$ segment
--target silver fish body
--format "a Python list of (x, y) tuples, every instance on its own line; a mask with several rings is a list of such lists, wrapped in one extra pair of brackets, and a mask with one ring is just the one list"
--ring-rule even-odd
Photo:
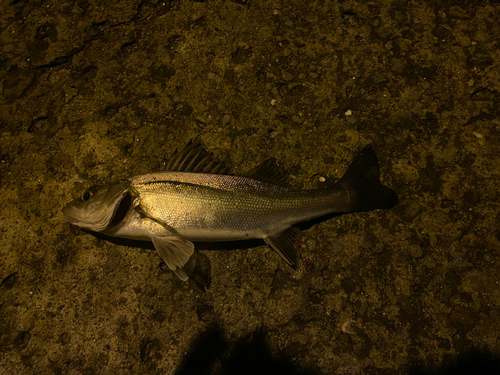
[(344, 177), (331, 188), (319, 190), (294, 190), (273, 182), (281, 180), (272, 176), (279, 173), (271, 163), (256, 169), (252, 177), (202, 172), (217, 169), (218, 163), (198, 145), (189, 145), (170, 167), (173, 171), (143, 174), (118, 183), (91, 189), (83, 195), (83, 199), (73, 201), (62, 210), (69, 222), (83, 228), (112, 236), (140, 240), (151, 240), (169, 267), (184, 281), (188, 278), (193, 266), (189, 261), (194, 255), (194, 246), (191, 241), (229, 241), (262, 238), (291, 266), (297, 266), (297, 256), (294, 243), (298, 230), (291, 225), (332, 213), (359, 211), (390, 207), (396, 204), (398, 198), (393, 191), (379, 183), (378, 164), (373, 150), (367, 148), (359, 154)]
[(349, 200), (344, 190), (336, 189), (309, 191), (295, 191), (276, 185), (240, 176), (219, 175), (177, 172), (167, 172), (142, 175), (130, 179), (131, 185), (138, 194), (138, 204), (148, 216), (153, 217), (175, 229), (181, 237), (195, 241), (217, 241), (240, 240), (252, 238), (265, 238), (274, 233), (283, 231), (294, 224), (333, 212), (344, 212), (349, 206)]

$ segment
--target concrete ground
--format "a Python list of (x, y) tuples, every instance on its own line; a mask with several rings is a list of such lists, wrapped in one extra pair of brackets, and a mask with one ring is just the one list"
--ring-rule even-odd
[[(10, 0), (0, 5), (0, 374), (282, 374), (425, 374), (482, 369), (483, 373), (498, 373), (500, 359), (500, 3), (496, 1), (388, 1), (223, 0), (191, 1), (122, 0), (111, 3), (89, 0), (71, 2)], [(293, 272), (264, 243), (200, 245), (200, 272), (194, 279), (184, 283), (168, 270), (151, 246), (132, 247), (88, 234), (66, 222), (60, 208), (88, 187), (157, 170), (163, 159), (198, 135), (207, 149), (225, 161), (237, 175), (274, 156), (291, 172), (291, 183), (297, 188), (316, 188), (339, 179), (357, 152), (370, 143), (379, 156), (382, 181), (398, 193), (401, 203), (393, 209), (345, 215), (320, 222), (301, 231), (300, 268)]]

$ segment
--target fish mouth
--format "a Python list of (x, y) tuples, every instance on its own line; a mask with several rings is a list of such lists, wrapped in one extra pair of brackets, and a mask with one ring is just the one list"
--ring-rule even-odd
[(121, 198), (119, 203), (117, 204), (112, 217), (107, 227), (107, 228), (111, 228), (121, 223), (126, 217), (132, 204), (133, 199), (131, 194), (127, 191), (125, 195)]
[(77, 225), (79, 221), (78, 221), (74, 215), (72, 215), (72, 208), (71, 203), (63, 207), (62, 211), (65, 217), (66, 221), (73, 225)]
[(67, 221), (71, 224), (90, 231), (97, 232), (102, 232), (108, 228), (119, 224), (126, 218), (127, 214), (133, 203), (133, 194), (128, 190), (128, 186), (123, 182), (103, 188), (94, 192), (95, 197), (94, 201), (84, 201), (77, 199), (63, 207), (62, 211)]

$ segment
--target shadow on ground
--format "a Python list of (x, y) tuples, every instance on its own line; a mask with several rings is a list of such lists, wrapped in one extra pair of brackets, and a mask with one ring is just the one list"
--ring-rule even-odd
[[(223, 330), (218, 326), (212, 326), (196, 338), (192, 344), (191, 349), (175, 372), (176, 375), (189, 375), (194, 374), (205, 375), (244, 375), (248, 374), (275, 375), (317, 375), (324, 374), (317, 368), (310, 368), (306, 369), (297, 367), (293, 358), (282, 353), (277, 356), (273, 355), (271, 349), (266, 341), (266, 330), (260, 329), (235, 341), (229, 341), (225, 339)], [(442, 366), (436, 369), (427, 368), (422, 365), (411, 365), (407, 373), (408, 375), (466, 375), (470, 374), (493, 375), (500, 374), (500, 358), (487, 350), (474, 348), (457, 356), (447, 358)], [(379, 368), (369, 367), (365, 374), (379, 374), (392, 373)]]
[(321, 371), (314, 369), (301, 369), (295, 366), (292, 359), (284, 354), (274, 357), (266, 341), (266, 331), (258, 330), (234, 342), (226, 340), (220, 327), (212, 326), (196, 338), (189, 353), (184, 359), (175, 373), (177, 375), (205, 374), (209, 375), (218, 374), (230, 375), (234, 374), (243, 375), (249, 374), (274, 375), (321, 375)]
[(418, 365), (411, 368), (408, 374), (411, 375), (467, 375), (471, 374), (494, 375), (500, 374), (500, 357), (496, 356), (488, 350), (474, 348), (462, 354), (455, 358), (448, 358), (447, 363), (443, 365), (437, 370), (430, 370)]

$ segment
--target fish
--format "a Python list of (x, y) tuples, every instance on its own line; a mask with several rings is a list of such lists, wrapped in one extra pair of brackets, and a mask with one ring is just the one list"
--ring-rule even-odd
[(62, 212), (69, 223), (87, 231), (96, 232), (113, 237), (152, 242), (159, 255), (170, 269), (184, 282), (192, 276), (196, 261), (196, 252), (193, 242), (230, 241), (262, 239), (292, 268), (297, 269), (298, 257), (296, 246), (300, 230), (293, 225), (333, 213), (348, 213), (393, 208), (398, 202), (398, 196), (392, 189), (380, 183), (380, 175), (378, 159), (372, 147), (368, 145), (355, 157), (342, 178), (330, 187), (316, 190), (295, 190), (289, 187), (287, 174), (275, 159), (269, 159), (246, 173), (238, 176), (230, 174), (229, 168), (211, 153), (207, 152), (199, 140), (193, 141), (166, 161), (162, 171), (138, 175), (125, 180), (90, 188), (77, 198), (63, 207)]

